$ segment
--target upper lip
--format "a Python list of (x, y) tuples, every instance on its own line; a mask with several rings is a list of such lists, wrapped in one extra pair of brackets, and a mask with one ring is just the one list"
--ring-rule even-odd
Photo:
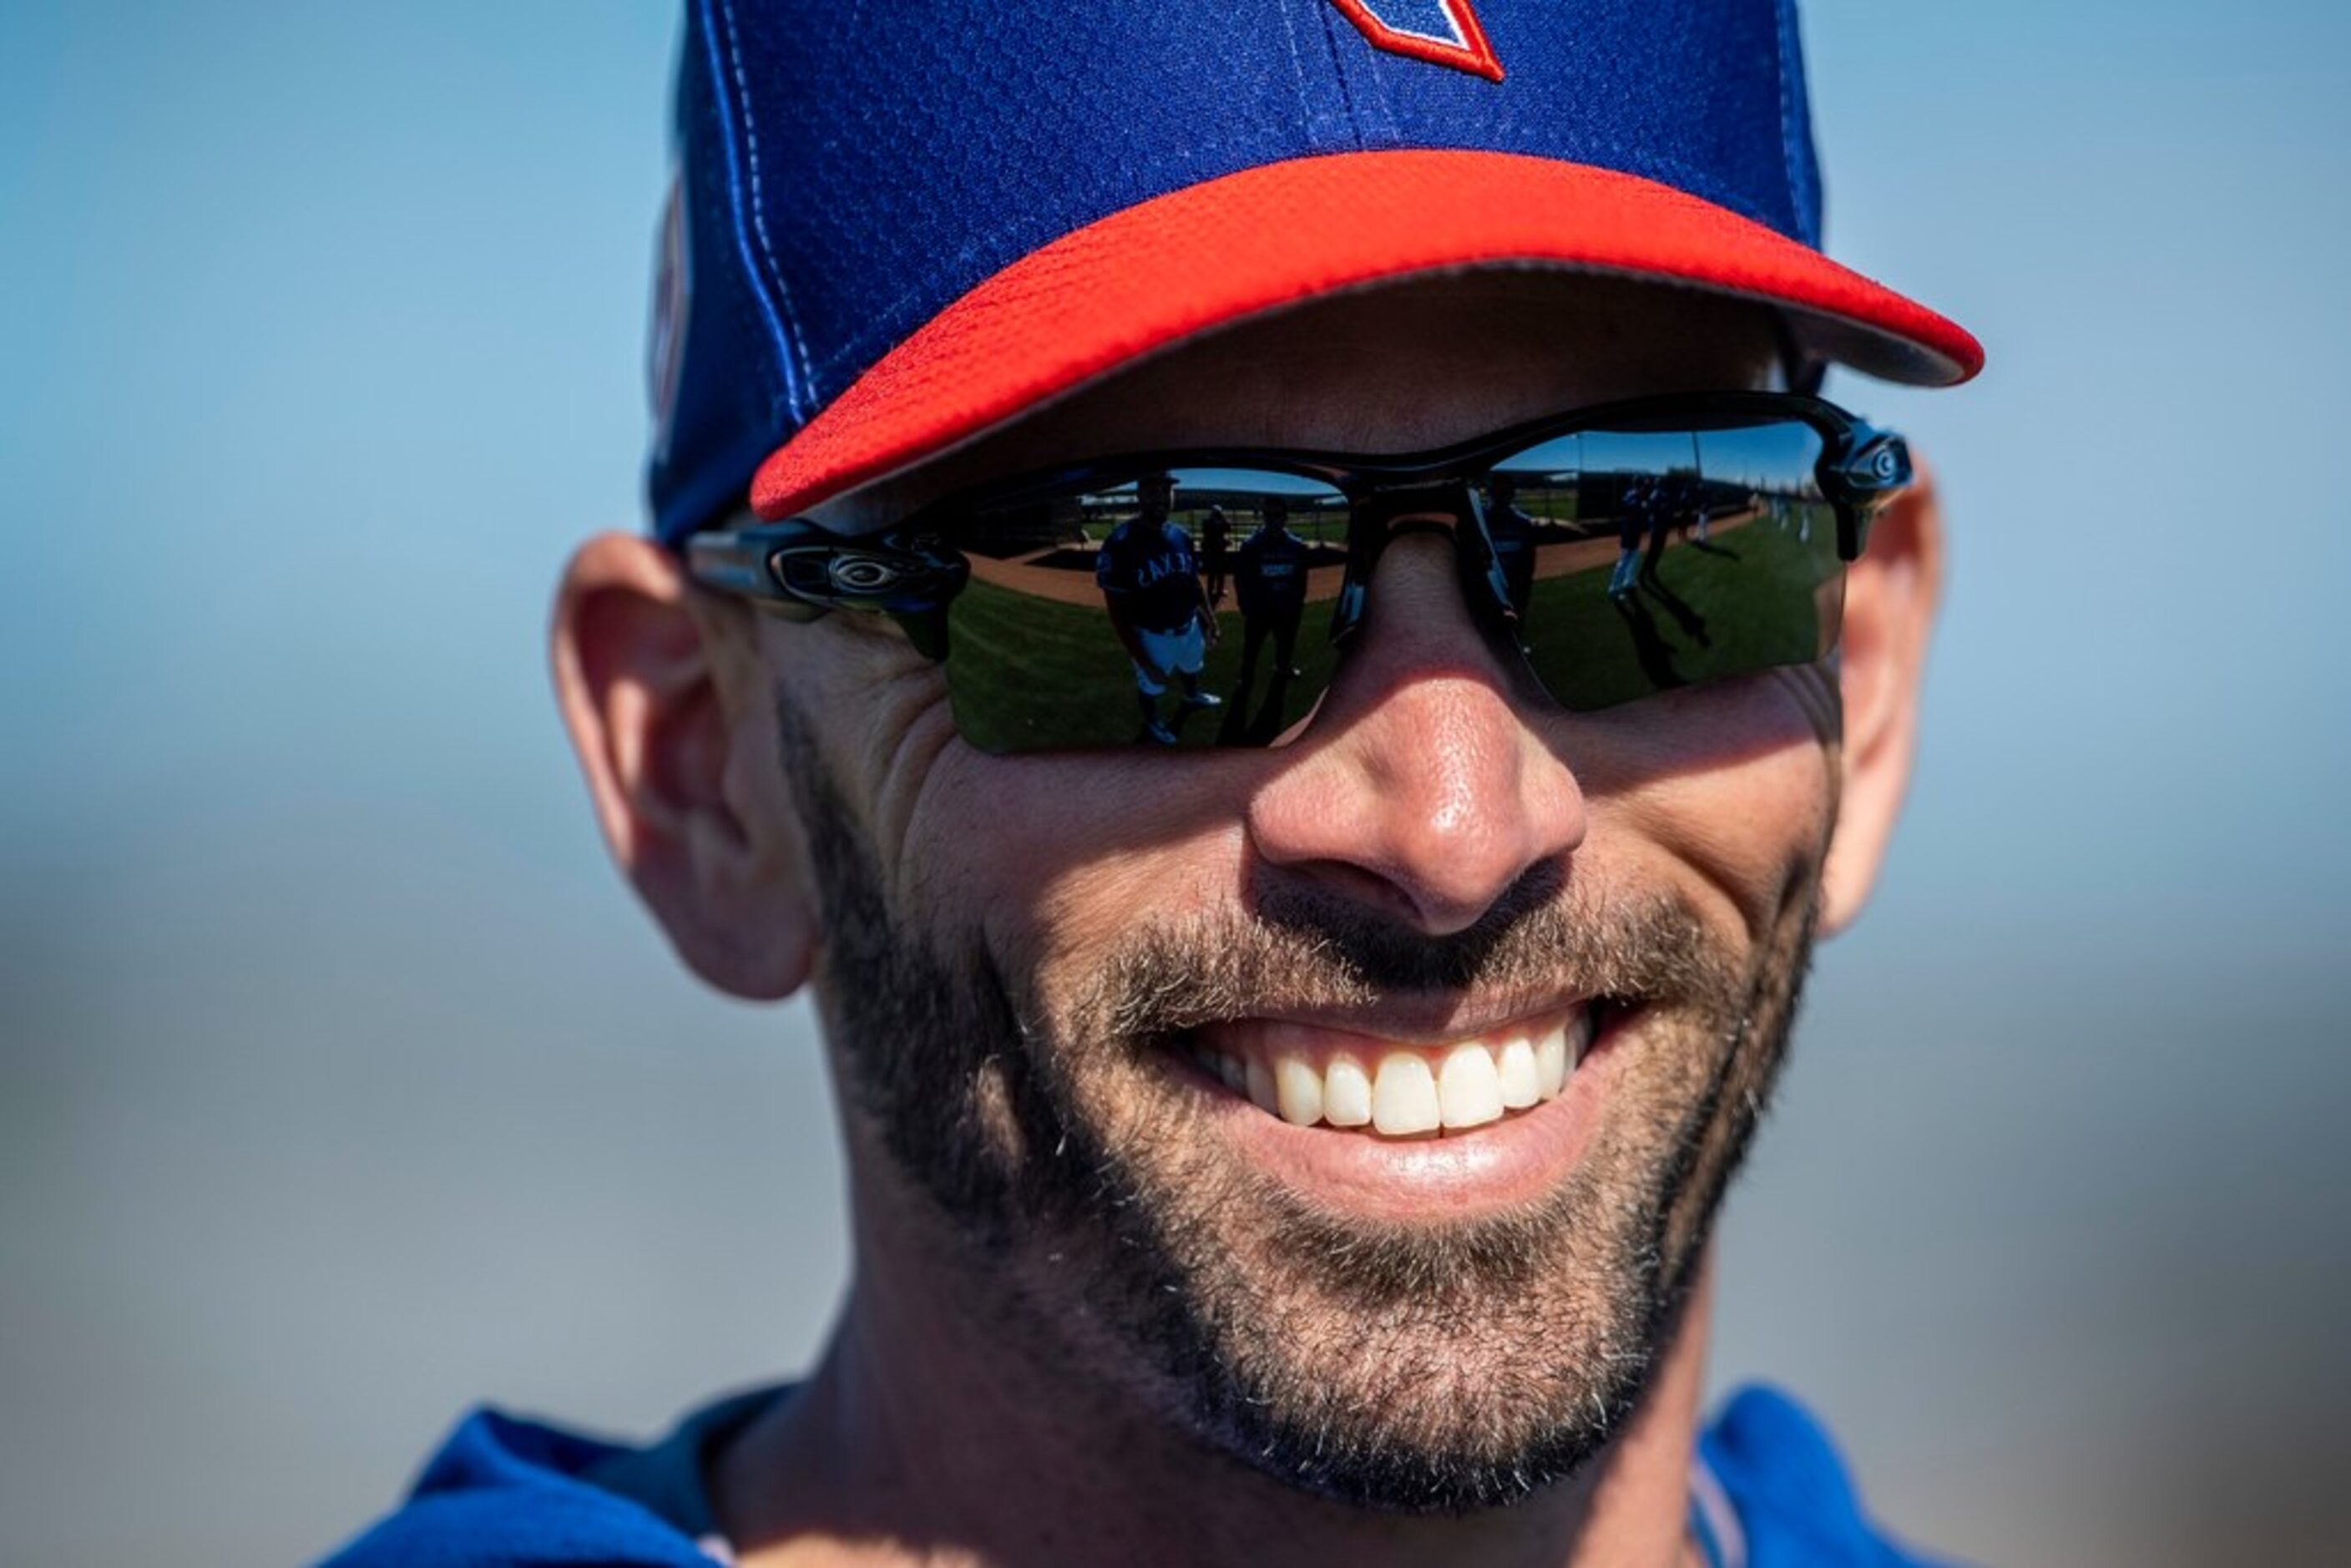
[(1326, 1029), (1410, 1045), (1430, 1046), (1506, 1032), (1514, 1025), (1533, 1025), (1591, 1006), (1600, 999), (1587, 993), (1553, 993), (1512, 997), (1449, 997), (1439, 995), (1392, 997), (1364, 1006), (1267, 1009), (1216, 1023), (1270, 1022)]

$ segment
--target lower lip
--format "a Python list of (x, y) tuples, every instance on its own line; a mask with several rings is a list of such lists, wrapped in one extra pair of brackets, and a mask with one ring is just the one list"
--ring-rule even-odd
[(1177, 1075), (1208, 1102), (1208, 1128), (1229, 1141), (1248, 1163), (1314, 1205), (1390, 1224), (1476, 1218), (1530, 1204), (1554, 1190), (1584, 1156), (1604, 1111), (1616, 1064), (1613, 1045), (1631, 1018), (1615, 1013), (1606, 1019), (1556, 1098), (1475, 1129), (1417, 1138), (1387, 1138), (1366, 1131), (1296, 1126), (1261, 1109), (1188, 1063), (1177, 1061)]

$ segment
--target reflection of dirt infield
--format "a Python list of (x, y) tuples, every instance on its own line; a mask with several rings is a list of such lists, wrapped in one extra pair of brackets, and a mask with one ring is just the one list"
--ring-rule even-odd
[[(1077, 553), (1071, 547), (1058, 547), (1052, 550), (1013, 559), (993, 559), (974, 553), (967, 556), (974, 579), (1017, 593), (1063, 604), (1087, 607), (1100, 612), (1103, 607), (1103, 597), (1096, 587), (1091, 565), (1046, 567), (1034, 563), (1044, 556), (1070, 557)], [(1343, 565), (1313, 568), (1308, 571), (1309, 600), (1334, 599), (1342, 587), (1345, 569)], [(1228, 583), (1232, 569), (1229, 556), (1227, 568)]]
[[(1016, 557), (992, 558), (975, 553), (968, 555), (974, 579), (1021, 594), (1065, 604), (1101, 610), (1103, 599), (1093, 582), (1091, 548), (1060, 545)], [(1549, 577), (1614, 562), (1618, 547), (1616, 529), (1612, 523), (1604, 534), (1562, 543), (1538, 543), (1536, 553), (1538, 576)], [(1343, 582), (1344, 566), (1319, 566), (1308, 573), (1308, 596), (1311, 602), (1335, 598)], [(1717, 538), (1762, 519), (1763, 513), (1751, 508), (1711, 518), (1708, 532)], [(1671, 532), (1677, 541), (1690, 537), (1690, 524), (1676, 523)]]
[[(992, 558), (974, 553), (968, 556), (974, 578), (1019, 593), (1067, 604), (1102, 608), (1102, 595), (1094, 585), (1091, 561), (1095, 548), (1061, 545), (1011, 558)], [(1614, 562), (1618, 548), (1618, 526), (1611, 519), (1602, 531), (1584, 538), (1558, 543), (1537, 543), (1537, 575), (1548, 578)], [(1344, 566), (1315, 566), (1308, 574), (1310, 601), (1335, 597), (1343, 582)], [(1767, 519), (1762, 510), (1751, 508), (1713, 517), (1708, 523), (1709, 535), (1718, 538)], [(1693, 526), (1686, 521), (1672, 524), (1670, 533), (1678, 543), (1694, 539)]]
[(1026, 595), (1068, 604), (1102, 608), (1102, 597), (1095, 587), (1092, 567), (1047, 567), (1031, 564), (1040, 556), (1074, 554), (1065, 547), (1037, 552), (1037, 557), (994, 559), (975, 553), (967, 555), (974, 579)]
[[(1619, 523), (1609, 518), (1604, 532), (1562, 543), (1537, 543), (1536, 557), (1538, 577), (1556, 576), (1604, 564), (1613, 565), (1620, 548)], [(1714, 516), (1708, 521), (1709, 538), (1719, 538), (1730, 530), (1746, 528), (1764, 518), (1762, 511), (1753, 508)], [(1677, 544), (1695, 538), (1694, 523), (1678, 520), (1669, 526), (1669, 537)]]

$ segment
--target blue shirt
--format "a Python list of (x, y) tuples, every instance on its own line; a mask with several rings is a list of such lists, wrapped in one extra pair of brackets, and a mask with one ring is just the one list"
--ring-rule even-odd
[[(702, 1457), (785, 1392), (770, 1388), (723, 1401), (689, 1417), (667, 1439), (643, 1449), (611, 1444), (485, 1409), (467, 1416), (428, 1464), (402, 1507), (329, 1560), (325, 1568), (706, 1568), (733, 1560), (702, 1488)], [(1897, 1546), (1868, 1522), (1835, 1449), (1816, 1422), (1791, 1398), (1771, 1389), (1751, 1386), (1736, 1395), (1699, 1440), (1692, 1478), (1691, 1530), (1714, 1568), (1936, 1568), (1936, 1562)]]
[(1120, 523), (1100, 547), (1095, 561), (1095, 584), (1104, 594), (1120, 596), (1130, 624), (1144, 630), (1165, 632), (1187, 630), (1205, 602), (1191, 537), (1179, 524), (1167, 520), (1155, 528), (1139, 517)]
[(1292, 532), (1267, 526), (1259, 528), (1237, 551), (1234, 572), (1238, 605), (1244, 616), (1292, 614), (1301, 610), (1305, 601), (1311, 555), (1307, 542)]

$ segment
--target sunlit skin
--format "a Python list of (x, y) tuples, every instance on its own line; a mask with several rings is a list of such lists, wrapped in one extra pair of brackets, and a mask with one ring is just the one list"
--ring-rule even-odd
[[(956, 739), (939, 674), (879, 617), (789, 623), (687, 588), (672, 556), (642, 538), (606, 534), (580, 549), (562, 584), (553, 640), (562, 704), (611, 851), (688, 966), (720, 989), (755, 1000), (812, 987), (841, 1082), (841, 1003), (778, 719), (778, 697), (809, 718), (814, 746), (871, 847), (886, 897), (945, 952), (978, 950), (1034, 984), (1041, 1009), (1074, 1008), (1107, 946), (1137, 922), (1248, 904), (1271, 889), (1338, 899), (1431, 938), (1462, 931), (1538, 872), (1610, 894), (1672, 893), (1730, 958), (1783, 946), (1816, 896), (1821, 932), (1848, 925), (1872, 884), (1907, 776), (1940, 549), (1932, 495), (1922, 486), (1885, 515), (1849, 581), (1841, 657), (1577, 716), (1531, 693), (1470, 621), (1444, 539), (1403, 538), (1381, 557), (1368, 632), (1304, 734), (1270, 751), (987, 757)], [(1632, 1417), (1583, 1469), (1512, 1505), (1451, 1516), (1355, 1509), (1284, 1484), (1202, 1445), (1040, 1252), (987, 1268), (844, 1094), (856, 1270), (839, 1324), (806, 1385), (728, 1448), (709, 1476), (717, 1511), (746, 1564), (834, 1562), (1669, 1564), (1687, 1560), (1684, 1523), (1708, 1312), (1702, 1267)], [(843, 528), (881, 521), (970, 482), (1075, 456), (1216, 443), (1384, 452), (1420, 451), (1568, 409), (1650, 393), (1774, 384), (1774, 337), (1753, 308), (1679, 290), (1519, 275), (1433, 280), (1328, 301), (1226, 331), (1126, 371), (943, 459), (816, 513)], [(1400, 1227), (1511, 1206), (1570, 1176), (1588, 1137), (1525, 1130), (1611, 1116), (1604, 1098), (1418, 1145), (1283, 1125), (1228, 1100), (1194, 1123), (1219, 1161), (1243, 1162), (1363, 1222)], [(1435, 1041), (1562, 998), (1409, 998), (1292, 1024)], [(1081, 1071), (1077, 1093), (1107, 1126), (1163, 1103)], [(1636, 1017), (1608, 1058), (1634, 1071), (1646, 1037)], [(1207, 1095), (1171, 1062), (1153, 1095)]]

